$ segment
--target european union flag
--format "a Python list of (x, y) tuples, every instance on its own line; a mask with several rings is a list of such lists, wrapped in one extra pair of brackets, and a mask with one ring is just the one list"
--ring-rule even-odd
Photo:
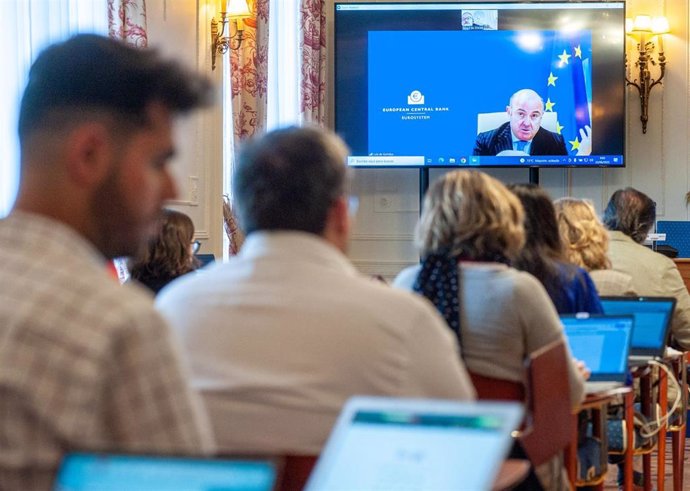
[(553, 111), (558, 113), (558, 132), (563, 135), (570, 154), (575, 155), (579, 150), (581, 155), (587, 155), (591, 152), (591, 148), (587, 148), (587, 142), (580, 148), (583, 143), (583, 139), (580, 130), (584, 130), (585, 126), (591, 127), (591, 33), (587, 31), (578, 31), (571, 33), (556, 32), (552, 45), (549, 75), (546, 81), (546, 92), (545, 111)]

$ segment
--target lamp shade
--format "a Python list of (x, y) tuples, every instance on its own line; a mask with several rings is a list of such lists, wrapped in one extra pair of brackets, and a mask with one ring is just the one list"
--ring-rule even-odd
[(249, 10), (248, 5), (246, 0), (228, 0), (227, 6), (228, 10), (227, 11), (228, 15), (232, 18), (243, 17), (251, 17), (251, 14)]
[(660, 34), (667, 33), (670, 31), (669, 27), (669, 23), (666, 17), (662, 16), (654, 17), (651, 22), (651, 26), (653, 34)]
[(632, 19), (628, 18), (626, 18), (625, 21), (625, 32), (628, 34), (632, 33), (634, 24)]
[(632, 32), (652, 32), (652, 20), (651, 16), (645, 15), (639, 15), (634, 18)]

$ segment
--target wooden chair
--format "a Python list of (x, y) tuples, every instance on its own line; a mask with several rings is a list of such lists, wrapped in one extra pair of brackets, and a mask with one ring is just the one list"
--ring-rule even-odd
[(304, 488), (318, 457), (313, 455), (294, 455), (288, 454), (279, 456), (279, 460), (283, 462), (283, 469), (279, 481), (278, 491), (300, 491)]
[(556, 341), (538, 350), (530, 355), (526, 363), (526, 384), (503, 380), (472, 373), (470, 375), (480, 400), (509, 400), (526, 402), (527, 407), (525, 424), (519, 439), (530, 460), (535, 467), (548, 461), (570, 445), (574, 436), (572, 429), (575, 423), (575, 417), (571, 411), (567, 355), (562, 341)]
[(520, 438), (523, 446), (533, 465), (538, 466), (548, 461), (570, 446), (574, 436), (572, 429), (575, 424), (575, 416), (571, 408), (567, 353), (563, 341), (556, 341), (538, 350), (530, 355), (527, 364), (528, 423)]

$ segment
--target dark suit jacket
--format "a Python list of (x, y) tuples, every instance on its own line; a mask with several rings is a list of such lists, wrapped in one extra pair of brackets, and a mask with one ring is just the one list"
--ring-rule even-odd
[[(506, 122), (497, 128), (477, 134), (473, 155), (488, 156), (494, 156), (503, 150), (513, 150), (510, 123)], [(567, 155), (567, 152), (563, 136), (545, 129), (540, 128), (534, 137), (531, 144), (530, 155)]]

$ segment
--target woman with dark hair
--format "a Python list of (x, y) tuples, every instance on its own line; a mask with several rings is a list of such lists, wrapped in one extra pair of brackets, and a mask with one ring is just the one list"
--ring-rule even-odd
[(193, 242), (194, 226), (190, 217), (183, 213), (169, 209), (165, 209), (162, 216), (158, 235), (150, 241), (139, 257), (133, 258), (129, 263), (130, 277), (147, 287), (156, 294), (166, 285), (174, 279), (196, 269), (199, 263), (194, 256), (195, 249), (197, 242)]
[(561, 239), (555, 210), (551, 198), (546, 191), (534, 184), (512, 184), (507, 187), (520, 199), (525, 211), (525, 223), (526, 243), (514, 263), (516, 268), (530, 273), (540, 281), (547, 291), (559, 314), (569, 314), (584, 312), (600, 314), (603, 310), (596, 288), (589, 274), (582, 268), (568, 262)]

